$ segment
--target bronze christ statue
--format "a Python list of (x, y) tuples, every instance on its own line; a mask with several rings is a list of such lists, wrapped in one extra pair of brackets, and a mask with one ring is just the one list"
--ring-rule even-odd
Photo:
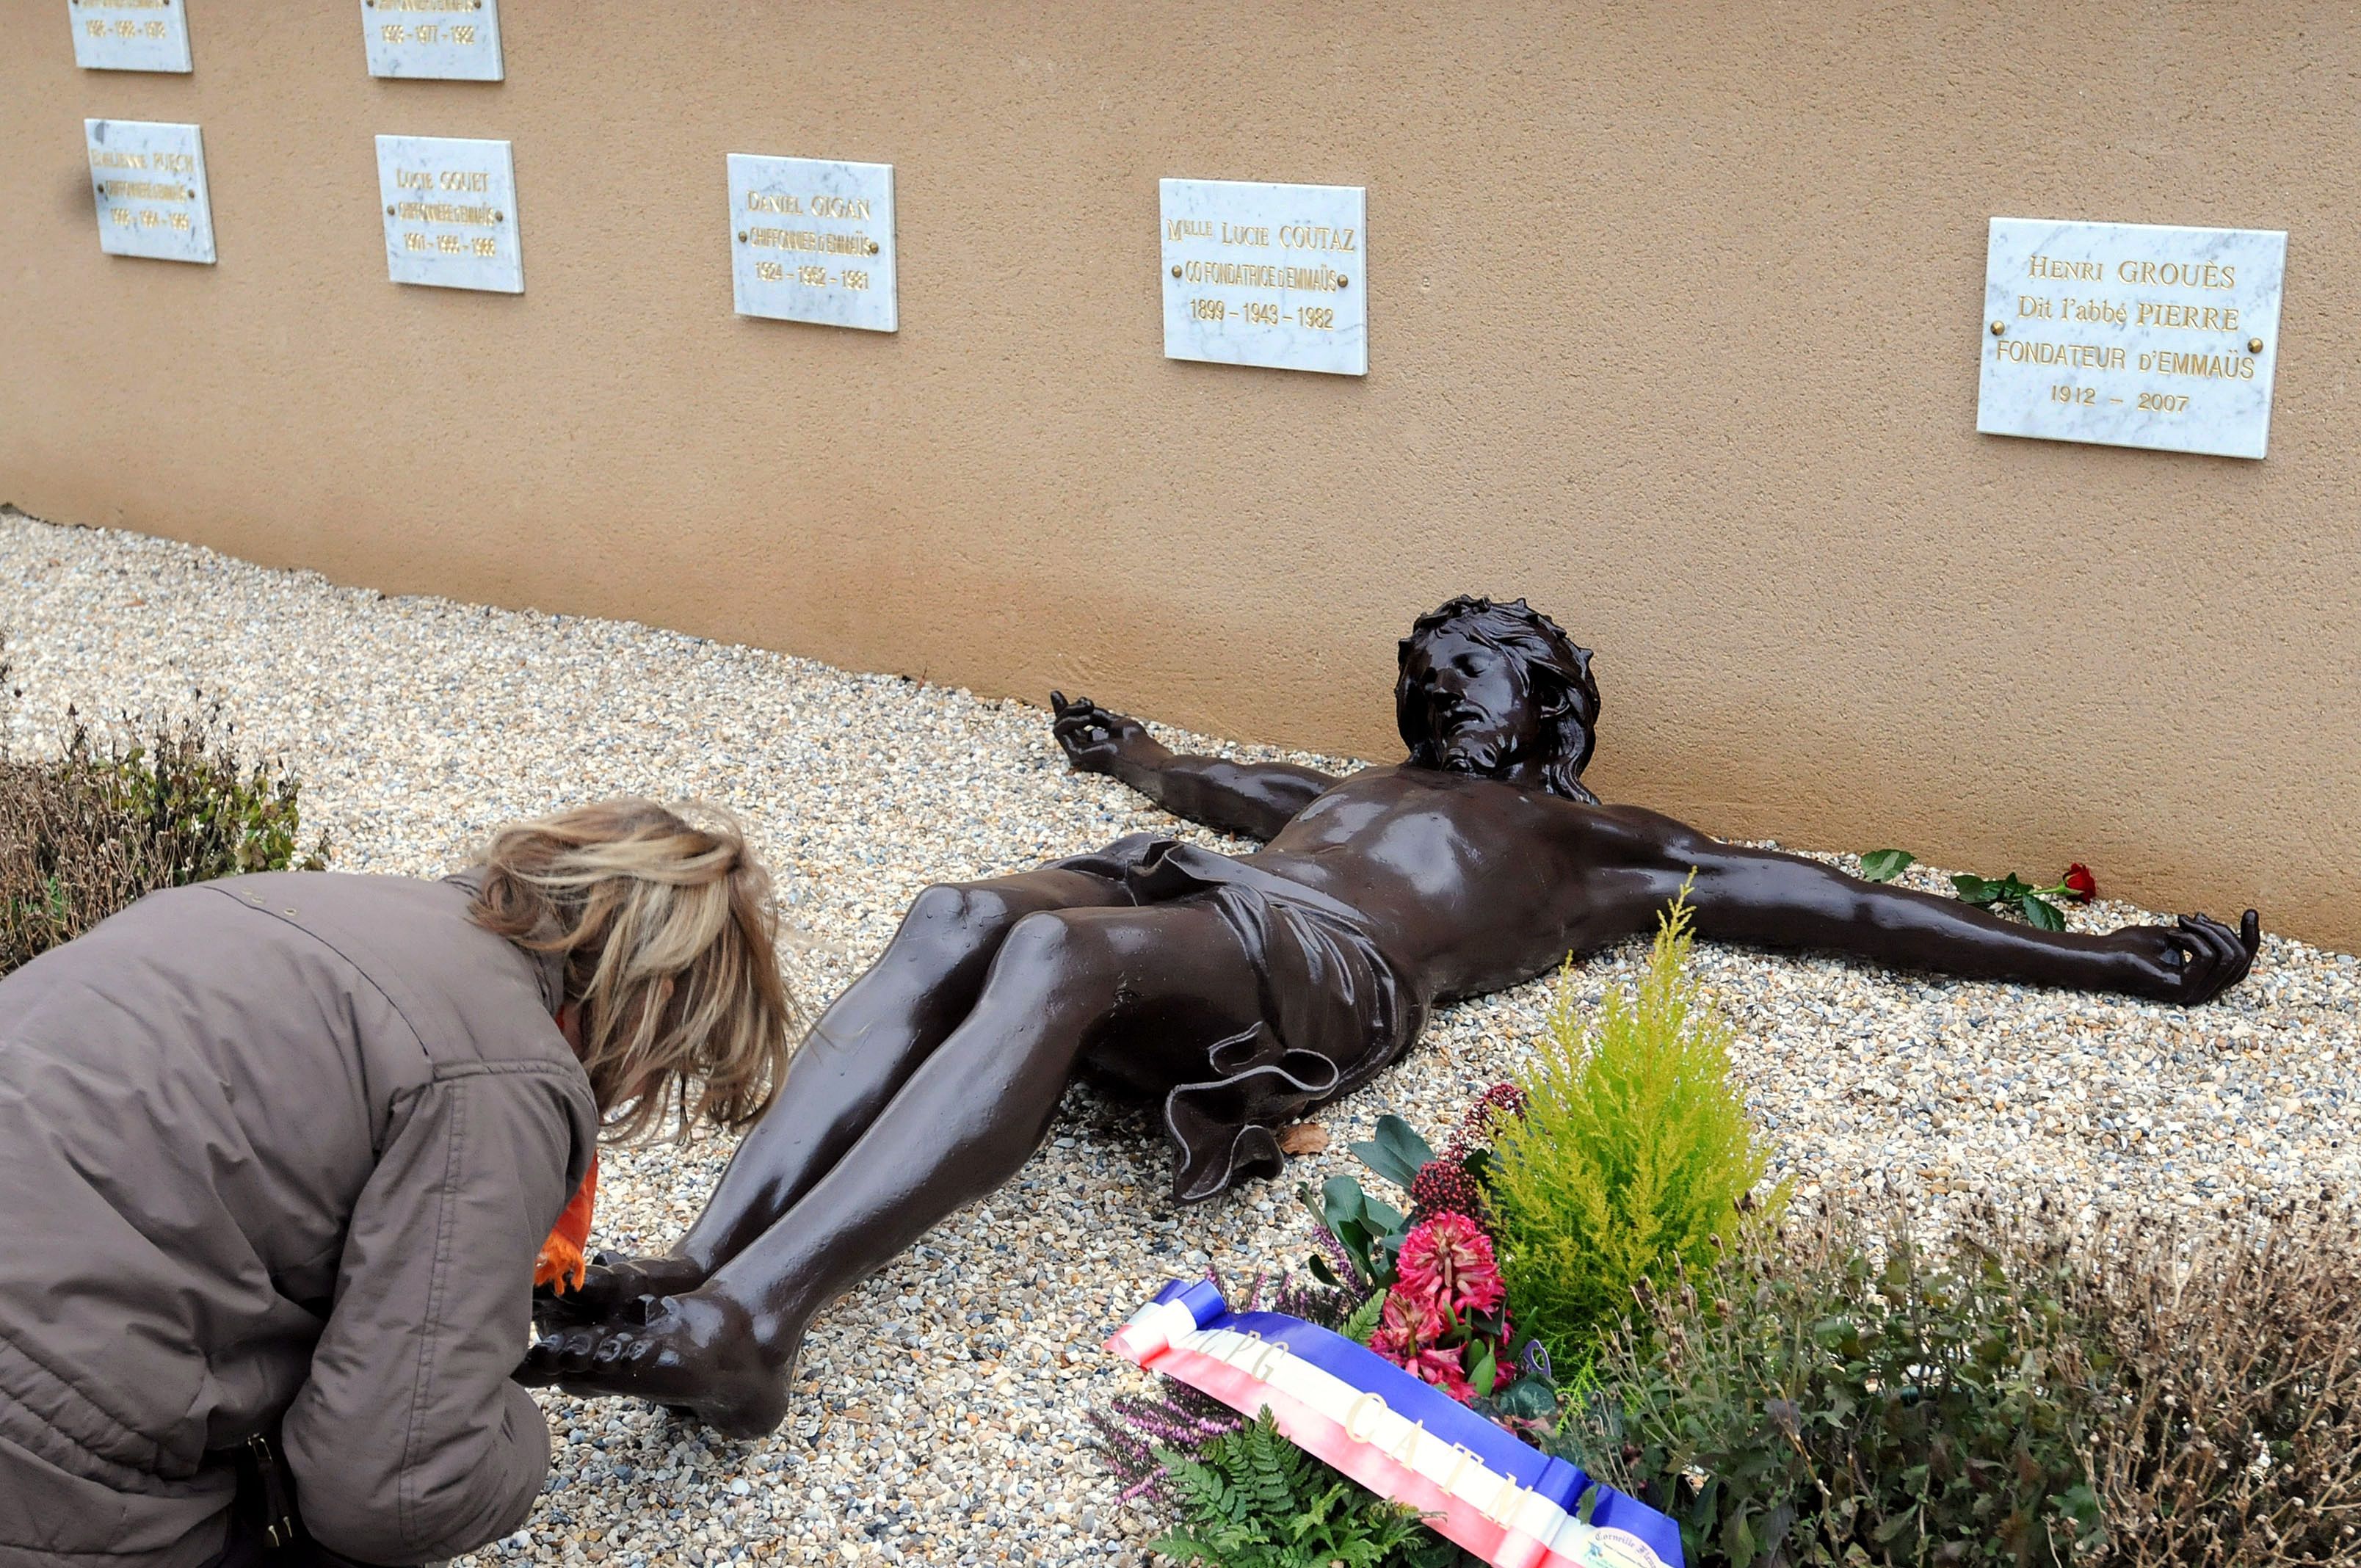
[(1235, 858), (1146, 833), (1023, 874), (924, 890), (887, 949), (812, 1026), (776, 1105), (746, 1138), (697, 1223), (666, 1256), (603, 1262), (578, 1294), (543, 1306), (545, 1331), (517, 1376), (578, 1393), (642, 1395), (743, 1436), (778, 1425), (802, 1337), (814, 1316), (945, 1218), (1009, 1179), (1046, 1137), (1064, 1090), (1076, 1076), (1159, 1103), (1176, 1153), (1175, 1198), (1199, 1201), (1284, 1165), (1275, 1130), (1366, 1082), (1415, 1043), (1433, 1006), (1534, 979), (1566, 958), (1644, 932), (1686, 884), (1701, 937), (1771, 947), (1830, 950), (1895, 967), (2200, 1003), (2246, 976), (2260, 939), (2254, 910), (2235, 932), (2202, 915), (2099, 935), (2042, 932), (1948, 898), (1861, 881), (1811, 859), (1730, 845), (1643, 807), (1602, 804), (1581, 784), (1600, 706), (1587, 652), (1525, 604), (1460, 598), (1419, 619), (1400, 647), (1395, 707), (1407, 760), (1336, 778), (1302, 767), (1174, 755), (1130, 718), (1055, 695), (1053, 733), (1076, 769), (1114, 775), (1176, 815), (1265, 844)]

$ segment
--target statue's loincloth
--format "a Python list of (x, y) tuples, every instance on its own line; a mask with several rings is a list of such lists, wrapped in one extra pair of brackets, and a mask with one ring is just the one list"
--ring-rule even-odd
[(1114, 879), (1137, 905), (1197, 904), (1214, 911), (1234, 929), (1259, 979), (1263, 1019), (1250, 1029), (1206, 1043), (1201, 1080), (1141, 1084), (1135, 1069), (1122, 1075), (1127, 1085), (1163, 1092), (1165, 1123), (1176, 1150), (1175, 1198), (1182, 1202), (1207, 1200), (1243, 1178), (1276, 1175), (1286, 1164), (1274, 1130), (1364, 1083), (1400, 1057), (1420, 1035), (1427, 1016), (1426, 1002), (1375, 940), (1367, 916), (1335, 898), (1210, 850), (1143, 832), (1126, 837), (1095, 854), (1058, 861), (1056, 866)]

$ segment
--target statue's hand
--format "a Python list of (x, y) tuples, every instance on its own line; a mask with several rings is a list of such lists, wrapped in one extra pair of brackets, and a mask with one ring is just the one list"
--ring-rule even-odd
[(2202, 914), (2180, 916), (2177, 925), (2129, 927), (2110, 934), (2106, 940), (2128, 956), (2136, 966), (2134, 980), (2124, 988), (2136, 994), (2191, 1006), (2207, 1002), (2246, 976), (2259, 946), (2260, 934), (2257, 912), (2246, 910), (2239, 931), (2235, 931)]
[(1148, 739), (1147, 729), (1136, 719), (1111, 712), (1083, 697), (1068, 700), (1061, 692), (1052, 692), (1053, 735), (1077, 772), (1112, 773), (1125, 751)]

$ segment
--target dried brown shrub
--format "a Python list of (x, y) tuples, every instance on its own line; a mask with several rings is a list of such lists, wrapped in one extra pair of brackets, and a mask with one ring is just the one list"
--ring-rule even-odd
[(19, 757), (9, 749), (9, 719), (16, 691), (0, 659), (0, 975), (86, 930), (148, 892), (247, 871), (319, 868), (328, 850), (323, 834), (307, 853), (300, 849), (300, 783), (288, 769), (264, 762), (243, 764), (218, 702), (202, 705), (195, 715), (95, 728), (70, 709), (55, 756)]
[(2324, 1198), (2211, 1229), (2182, 1220), (2147, 1218), (2103, 1226), (2082, 1249), (2088, 1260), (2075, 1302), (2110, 1370), (2088, 1463), (2110, 1537), (2105, 1561), (2130, 1568), (2272, 1568), (2284, 1564), (2361, 1563), (2361, 1223), (2350, 1202)]

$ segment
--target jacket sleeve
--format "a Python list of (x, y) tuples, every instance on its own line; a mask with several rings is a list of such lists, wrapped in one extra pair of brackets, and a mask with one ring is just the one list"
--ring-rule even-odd
[(376, 1563), (445, 1559), (515, 1530), (524, 1520), (548, 1471), (551, 1439), (533, 1398), (509, 1379), (528, 1342), (533, 1257), (565, 1202), (577, 1128), (564, 1076), (538, 1066), (478, 1066), (440, 1075), (400, 1106), (348, 1229), (332, 1313), (314, 1352), (310, 1376), (286, 1416), (282, 1437), (305, 1526), (328, 1549)]

